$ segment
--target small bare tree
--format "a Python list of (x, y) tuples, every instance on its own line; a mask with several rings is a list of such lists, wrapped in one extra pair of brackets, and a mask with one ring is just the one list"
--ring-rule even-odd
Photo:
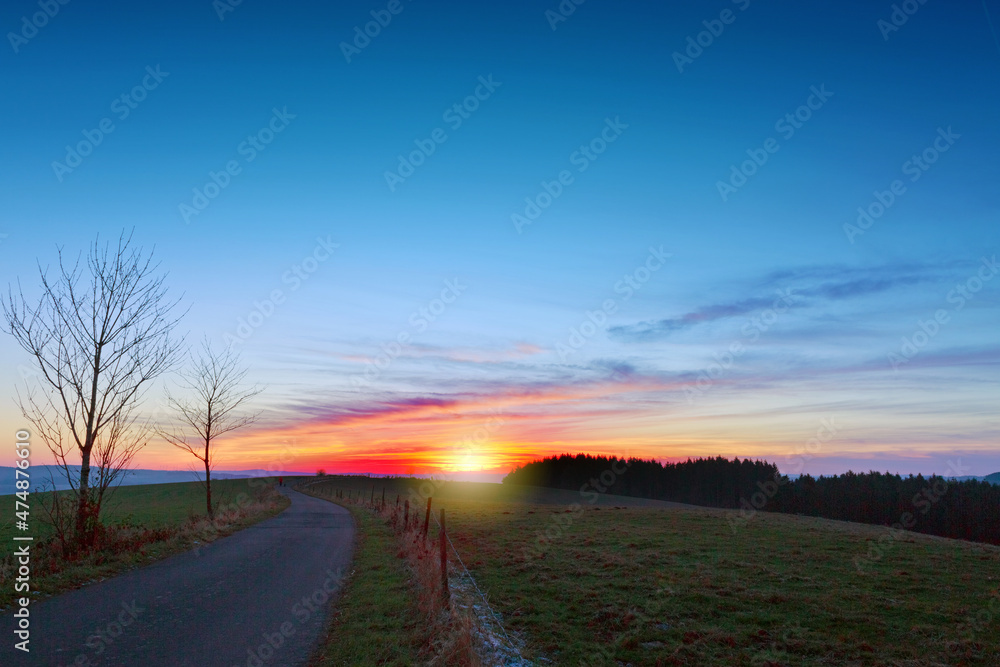
[[(150, 254), (132, 246), (132, 237), (123, 233), (115, 246), (95, 240), (82, 267), (80, 257), (70, 267), (59, 248), (57, 275), (51, 276), (39, 263), (42, 296), (30, 302), (19, 285), (16, 294), (11, 287), (2, 305), (6, 327), (23, 349), (33, 356), (41, 373), (23, 396), (19, 393), (20, 408), (51, 452), (75, 495), (75, 536), (79, 546), (86, 546), (94, 533), (106, 491), (119, 481), (136, 453), (145, 443), (146, 428), (136, 422), (136, 413), (147, 385), (178, 362), (181, 341), (170, 336), (180, 317), (173, 314), (178, 301), (167, 301), (164, 280)], [(79, 469), (71, 462), (79, 454)]]
[(241, 409), (247, 401), (261, 392), (262, 388), (256, 386), (245, 388), (241, 386), (249, 370), (240, 366), (238, 353), (230, 346), (216, 352), (206, 338), (197, 354), (191, 356), (191, 367), (182, 374), (182, 391), (187, 395), (183, 398), (168, 397), (167, 401), (180, 423), (178, 430), (159, 425), (156, 432), (167, 442), (191, 454), (201, 462), (205, 471), (206, 505), (209, 518), (214, 518), (211, 491), (211, 473), (215, 459), (215, 440), (220, 436), (254, 423), (260, 413), (242, 414)]

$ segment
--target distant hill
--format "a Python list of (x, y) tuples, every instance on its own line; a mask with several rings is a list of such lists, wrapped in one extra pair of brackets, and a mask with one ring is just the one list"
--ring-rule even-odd
[[(203, 473), (197, 474), (192, 471), (172, 471), (139, 469), (127, 471), (121, 486), (152, 484), (189, 482), (203, 479)], [(62, 475), (61, 470), (54, 466), (40, 465), (31, 467), (29, 471), (32, 491), (40, 489), (43, 484), (51, 486), (50, 479), (55, 480), (57, 489), (62, 490), (69, 488)], [(238, 471), (212, 471), (212, 479), (232, 479), (271, 476), (288, 476), (305, 475), (309, 473), (282, 471), (272, 472), (260, 469)], [(7, 495), (15, 493), (15, 467), (0, 467), (0, 495)]]
[(987, 476), (975, 476), (971, 475), (952, 477), (945, 478), (947, 479), (961, 482), (973, 480), (978, 481), (985, 481), (994, 484), (1000, 484), (1000, 471)]

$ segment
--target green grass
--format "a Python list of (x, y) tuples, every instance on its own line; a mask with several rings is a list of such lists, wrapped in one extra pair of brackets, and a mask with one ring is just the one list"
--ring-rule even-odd
[[(299, 478), (304, 482), (323, 482), (324, 487), (337, 488), (368, 500), (374, 491), (374, 497), (380, 500), (384, 488), (386, 501), (393, 504), (398, 494), (403, 502), (411, 497), (410, 491), (432, 495), (437, 500), (476, 500), (486, 502), (530, 502), (542, 504), (568, 504), (581, 501), (580, 493), (573, 491), (492, 483), (461, 482), (415, 478), (372, 478), (364, 476), (343, 476), (330, 475), (322, 477)], [(600, 506), (626, 505), (636, 507), (659, 507), (682, 506), (677, 503), (639, 498), (602, 494), (597, 497), (595, 505)]]
[[(991, 607), (1000, 612), (1000, 552), (999, 548), (905, 533), (865, 575), (858, 572), (853, 559), (867, 552), (868, 540), (884, 535), (884, 528), (776, 514), (761, 514), (734, 534), (723, 511), (634, 508), (569, 512), (564, 508), (496, 503), (441, 501), (448, 511), (451, 538), (509, 628), (521, 633), (528, 642), (527, 655), (560, 664), (705, 665), (877, 665), (1000, 664), (1000, 613), (992, 613), (992, 624), (971, 632), (966, 625), (970, 615)], [(548, 529), (555, 538), (536, 551), (537, 535)], [(562, 534), (552, 528), (562, 521)]]
[[(10, 580), (13, 574), (12, 554), (18, 544), (11, 539), (14, 534), (33, 536), (31, 587), (34, 595), (51, 595), (143, 565), (191, 548), (198, 542), (210, 541), (232, 533), (278, 513), (288, 506), (289, 500), (282, 495), (250, 506), (250, 511), (207, 531), (203, 523), (196, 525), (196, 520), (205, 518), (204, 488), (199, 482), (185, 483), (129, 486), (119, 488), (110, 500), (106, 500), (102, 518), (104, 525), (120, 526), (115, 533), (120, 539), (113, 548), (88, 553), (71, 561), (64, 560), (53, 546), (45, 546), (45, 539), (52, 535), (52, 530), (43, 522), (37, 498), (31, 498), (30, 531), (16, 531), (12, 521), (16, 496), (0, 496), (0, 505), (9, 521), (0, 527), (0, 609), (11, 604), (15, 596)], [(264, 487), (250, 485), (248, 479), (213, 481), (213, 506), (223, 508), (240, 498), (256, 499)]]
[[(205, 490), (200, 482), (184, 482), (148, 485), (121, 486), (105, 501), (101, 516), (104, 523), (113, 524), (125, 522), (152, 528), (178, 526), (192, 518), (205, 515)], [(30, 528), (27, 532), (16, 530), (14, 525), (15, 495), (0, 496), (0, 556), (14, 550), (12, 538), (14, 534), (34, 536), (36, 541), (52, 536), (52, 529), (44, 523), (39, 499), (32, 493), (28, 498), (31, 506), (29, 522)], [(218, 506), (231, 503), (242, 493), (247, 493), (252, 490), (246, 479), (213, 480), (213, 505)]]
[(424, 640), (421, 634), (420, 614), (414, 603), (408, 570), (403, 559), (398, 556), (397, 539), (388, 526), (367, 509), (350, 506), (357, 529), (352, 574), (335, 605), (334, 615), (317, 664), (321, 667), (349, 665), (385, 665), (406, 667), (419, 663), (418, 652)]
[[(889, 542), (882, 555), (859, 571), (855, 560), (865, 558), (872, 543), (887, 537), (888, 528), (779, 514), (759, 513), (749, 524), (730, 526), (731, 512), (703, 508), (643, 507), (633, 499), (603, 496), (592, 506), (576, 493), (447, 483), (435, 489), (433, 506), (447, 508), (450, 537), (507, 628), (526, 641), (522, 653), (538, 665), (684, 665), (701, 666), (896, 665), (1000, 665), (1000, 548), (904, 532)], [(383, 484), (390, 503), (421, 481), (337, 478), (326, 481), (332, 487), (380, 496)], [(397, 633), (359, 624), (350, 627), (352, 641), (377, 647), (380, 642), (396, 643)], [(373, 578), (358, 598), (373, 597), (378, 586)], [(370, 575), (359, 569), (351, 586), (361, 586)], [(359, 522), (360, 535), (385, 527)], [(551, 539), (538, 542), (547, 531)]]

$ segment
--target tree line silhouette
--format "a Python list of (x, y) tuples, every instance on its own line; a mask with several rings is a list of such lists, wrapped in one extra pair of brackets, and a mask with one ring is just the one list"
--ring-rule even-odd
[(1000, 485), (973, 479), (962, 480), (873, 472), (813, 477), (805, 474), (795, 479), (780, 474), (776, 465), (767, 461), (722, 457), (689, 459), (675, 464), (632, 458), (625, 459), (580, 454), (562, 454), (516, 467), (503, 479), (503, 483), (573, 490), (594, 490), (605, 493), (740, 510), (745, 516), (758, 510), (796, 514), (903, 528), (923, 533), (1000, 545)]

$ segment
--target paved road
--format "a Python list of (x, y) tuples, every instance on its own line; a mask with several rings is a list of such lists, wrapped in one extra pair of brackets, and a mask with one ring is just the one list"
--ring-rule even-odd
[(31, 655), (14, 649), (14, 620), (9, 609), (0, 620), (0, 665), (172, 667), (266, 667), (306, 665), (326, 623), (330, 597), (340, 591), (338, 572), (349, 572), (354, 530), (351, 514), (337, 505), (288, 490), (292, 505), (281, 514), (216, 542), (198, 552), (187, 552), (93, 585), (31, 604)]

